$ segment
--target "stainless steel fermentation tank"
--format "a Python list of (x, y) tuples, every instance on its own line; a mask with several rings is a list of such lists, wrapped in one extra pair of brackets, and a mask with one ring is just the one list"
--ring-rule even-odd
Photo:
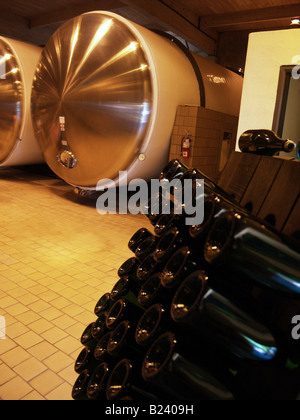
[(0, 37), (0, 166), (13, 166), (42, 163), (44, 161), (40, 147), (34, 135), (31, 117), (31, 92), (33, 79), (40, 57), (42, 49), (32, 45), (6, 38)]
[[(120, 185), (138, 178), (149, 180), (157, 176), (168, 160), (170, 140), (178, 106), (187, 104), (205, 107), (224, 113), (238, 116), (242, 89), (242, 77), (200, 56), (188, 53), (169, 39), (146, 29), (116, 14), (98, 11), (82, 15), (65, 23), (53, 36), (45, 47), (34, 79), (32, 95), (32, 109), (35, 132), (47, 163), (54, 172), (68, 183), (83, 190), (94, 190), (100, 180), (109, 179)], [(119, 171), (127, 171), (127, 177), (119, 177)]]

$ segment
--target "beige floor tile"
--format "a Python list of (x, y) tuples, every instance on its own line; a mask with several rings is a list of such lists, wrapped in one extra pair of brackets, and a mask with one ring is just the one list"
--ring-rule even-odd
[(7, 326), (6, 330), (6, 334), (9, 338), (13, 339), (29, 331), (28, 327), (26, 326), (21, 322), (16, 322), (11, 325)]
[(53, 372), (49, 370), (47, 370), (36, 377), (30, 381), (30, 385), (40, 393), (43, 395), (47, 394), (55, 389), (63, 383), (63, 378), (62, 378)]
[(41, 394), (35, 391), (33, 391), (31, 392), (24, 397), (20, 399), (22, 400), (25, 401), (35, 401), (46, 400)]
[(24, 361), (30, 358), (31, 356), (27, 351), (22, 348), (18, 346), (7, 352), (1, 355), (1, 359), (5, 364), (11, 368), (13, 368)]
[(42, 337), (50, 343), (54, 344), (69, 335), (67, 334), (68, 333), (57, 327), (53, 327), (53, 328), (41, 334), (41, 338)]
[(46, 341), (41, 341), (43, 342), (39, 343), (32, 347), (27, 350), (28, 352), (38, 360), (41, 361), (49, 357), (58, 351), (58, 348)]
[(76, 319), (73, 318), (67, 315), (63, 315), (53, 320), (52, 323), (58, 327), (66, 331), (67, 333), (68, 328), (76, 323)]
[(14, 371), (26, 381), (28, 382), (29, 381), (43, 372), (47, 369), (45, 365), (44, 365), (35, 358), (33, 357), (29, 359), (28, 359), (14, 367)]
[(77, 316), (85, 311), (83, 307), (75, 304), (69, 304), (69, 305), (63, 308), (62, 309), (62, 310), (65, 314), (70, 316), (71, 317)]
[(8, 307), (12, 306), (18, 303), (18, 301), (10, 296), (6, 296), (8, 297), (1, 298), (0, 301), (0, 308), (4, 309)]
[(50, 290), (48, 290), (48, 291), (39, 295), (39, 298), (47, 302), (51, 302), (56, 299), (59, 298), (59, 295), (56, 293)]
[(12, 340), (8, 338), (4, 339), (6, 340), (0, 340), (0, 355), (1, 355), (9, 351), (15, 347), (16, 347), (16, 343)]
[(60, 296), (55, 299), (51, 301), (51, 305), (58, 309), (61, 309), (66, 307), (70, 305), (70, 301), (64, 297)]
[(17, 400), (21, 399), (27, 395), (32, 391), (32, 387), (24, 380), (21, 377), (17, 376), (6, 383), (0, 387), (0, 395), (3, 400)]
[(32, 331), (30, 331), (14, 339), (17, 344), (25, 349), (30, 349), (28, 348), (32, 347), (42, 341), (42, 338), (37, 334)]
[(49, 321), (52, 321), (59, 317), (63, 315), (63, 313), (59, 310), (55, 308), (50, 306), (51, 307), (43, 311), (39, 312), (40, 316)]
[(82, 346), (80, 342), (76, 339), (72, 337), (68, 336), (67, 337), (61, 340), (55, 344), (55, 346), (66, 354), (71, 355), (74, 351), (78, 351)]
[(67, 382), (73, 387), (78, 376), (74, 369), (74, 365), (73, 364), (71, 365), (59, 372), (59, 376), (65, 380)]
[(31, 311), (27, 311), (27, 312), (20, 315), (16, 316), (16, 319), (21, 322), (25, 325), (28, 325), (40, 319), (41, 318), (39, 314), (36, 313)]
[(95, 210), (95, 205), (87, 204), (72, 193), (72, 187), (57, 179), (38, 175), (23, 170), (5, 169), (5, 176), (0, 178), (0, 204), (2, 217), (0, 221), (0, 313), (6, 320), (6, 340), (0, 340), (0, 400), (71, 400), (71, 391), (77, 376), (74, 370), (74, 364), (81, 348), (80, 338), (87, 325), (95, 320), (94, 308), (99, 298), (105, 293), (109, 292), (117, 280), (117, 270), (124, 261), (132, 256), (127, 247), (130, 237), (142, 226), (149, 226), (144, 216), (99, 216)]
[(25, 305), (28, 305), (38, 301), (40, 299), (37, 296), (30, 293), (26, 293), (18, 298), (19, 302)]
[(58, 352), (44, 360), (43, 363), (50, 368), (53, 372), (57, 373), (69, 366), (73, 364), (74, 365), (75, 364), (75, 360), (68, 356), (64, 353), (62, 351), (58, 351)]
[(53, 391), (46, 395), (46, 399), (48, 400), (65, 401), (72, 400), (72, 386), (66, 383), (64, 383)]
[(8, 382), (17, 375), (16, 374), (13, 370), (12, 370), (10, 366), (8, 366), (3, 363), (1, 364), (0, 365), (0, 386)]
[(80, 341), (82, 334), (87, 326), (87, 325), (78, 322), (72, 326), (68, 328), (68, 332), (69, 336), (71, 336), (77, 340)]
[(52, 328), (53, 326), (54, 325), (50, 322), (44, 319), (40, 319), (36, 321), (28, 325), (28, 326), (30, 329), (38, 334), (40, 334)]
[(6, 308), (6, 312), (13, 316), (17, 316), (22, 314), (26, 312), (27, 312), (28, 308), (25, 305), (18, 303), (16, 304), (15, 304)]

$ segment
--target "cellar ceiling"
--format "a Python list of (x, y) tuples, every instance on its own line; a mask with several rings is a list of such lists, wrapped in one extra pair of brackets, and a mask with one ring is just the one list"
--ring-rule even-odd
[(46, 0), (16, 0), (12, 1), (0, 0), (1, 11), (0, 22), (0, 34), (9, 37), (39, 45), (45, 45), (52, 34), (63, 22), (82, 13), (97, 10), (106, 10), (115, 12), (127, 18), (151, 29), (170, 31), (202, 50), (209, 55), (215, 55), (220, 34), (226, 32), (256, 31), (289, 28), (292, 18), (300, 17), (300, 0), (232, 0), (228, 1), (220, 0), (191, 0), (187, 1), (181, 0)]

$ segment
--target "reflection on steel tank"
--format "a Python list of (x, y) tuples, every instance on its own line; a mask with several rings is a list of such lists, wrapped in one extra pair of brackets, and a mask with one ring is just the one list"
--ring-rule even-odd
[[(116, 14), (98, 11), (84, 14), (65, 23), (53, 36), (44, 49), (34, 80), (32, 95), (32, 107), (35, 132), (47, 163), (57, 175), (71, 185), (80, 189), (93, 191), (100, 180), (113, 180), (118, 186), (138, 178), (149, 180), (159, 175), (162, 167), (168, 162), (170, 140), (178, 106), (183, 105), (201, 106), (238, 117), (243, 81), (242, 77), (200, 56), (191, 53), (166, 37), (148, 30)], [(127, 178), (119, 177), (119, 171), (127, 171)]]
[(38, 47), (11, 39), (0, 37), (0, 166), (12, 166), (27, 165), (43, 163), (44, 159), (39, 145), (35, 137), (31, 117), (31, 91), (33, 78), (43, 49)]

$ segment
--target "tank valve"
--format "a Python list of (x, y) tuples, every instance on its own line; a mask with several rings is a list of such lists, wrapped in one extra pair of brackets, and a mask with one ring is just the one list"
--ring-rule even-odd
[(65, 150), (58, 155), (58, 160), (64, 167), (68, 169), (72, 169), (76, 166), (77, 162), (77, 158), (75, 156), (71, 151)]

